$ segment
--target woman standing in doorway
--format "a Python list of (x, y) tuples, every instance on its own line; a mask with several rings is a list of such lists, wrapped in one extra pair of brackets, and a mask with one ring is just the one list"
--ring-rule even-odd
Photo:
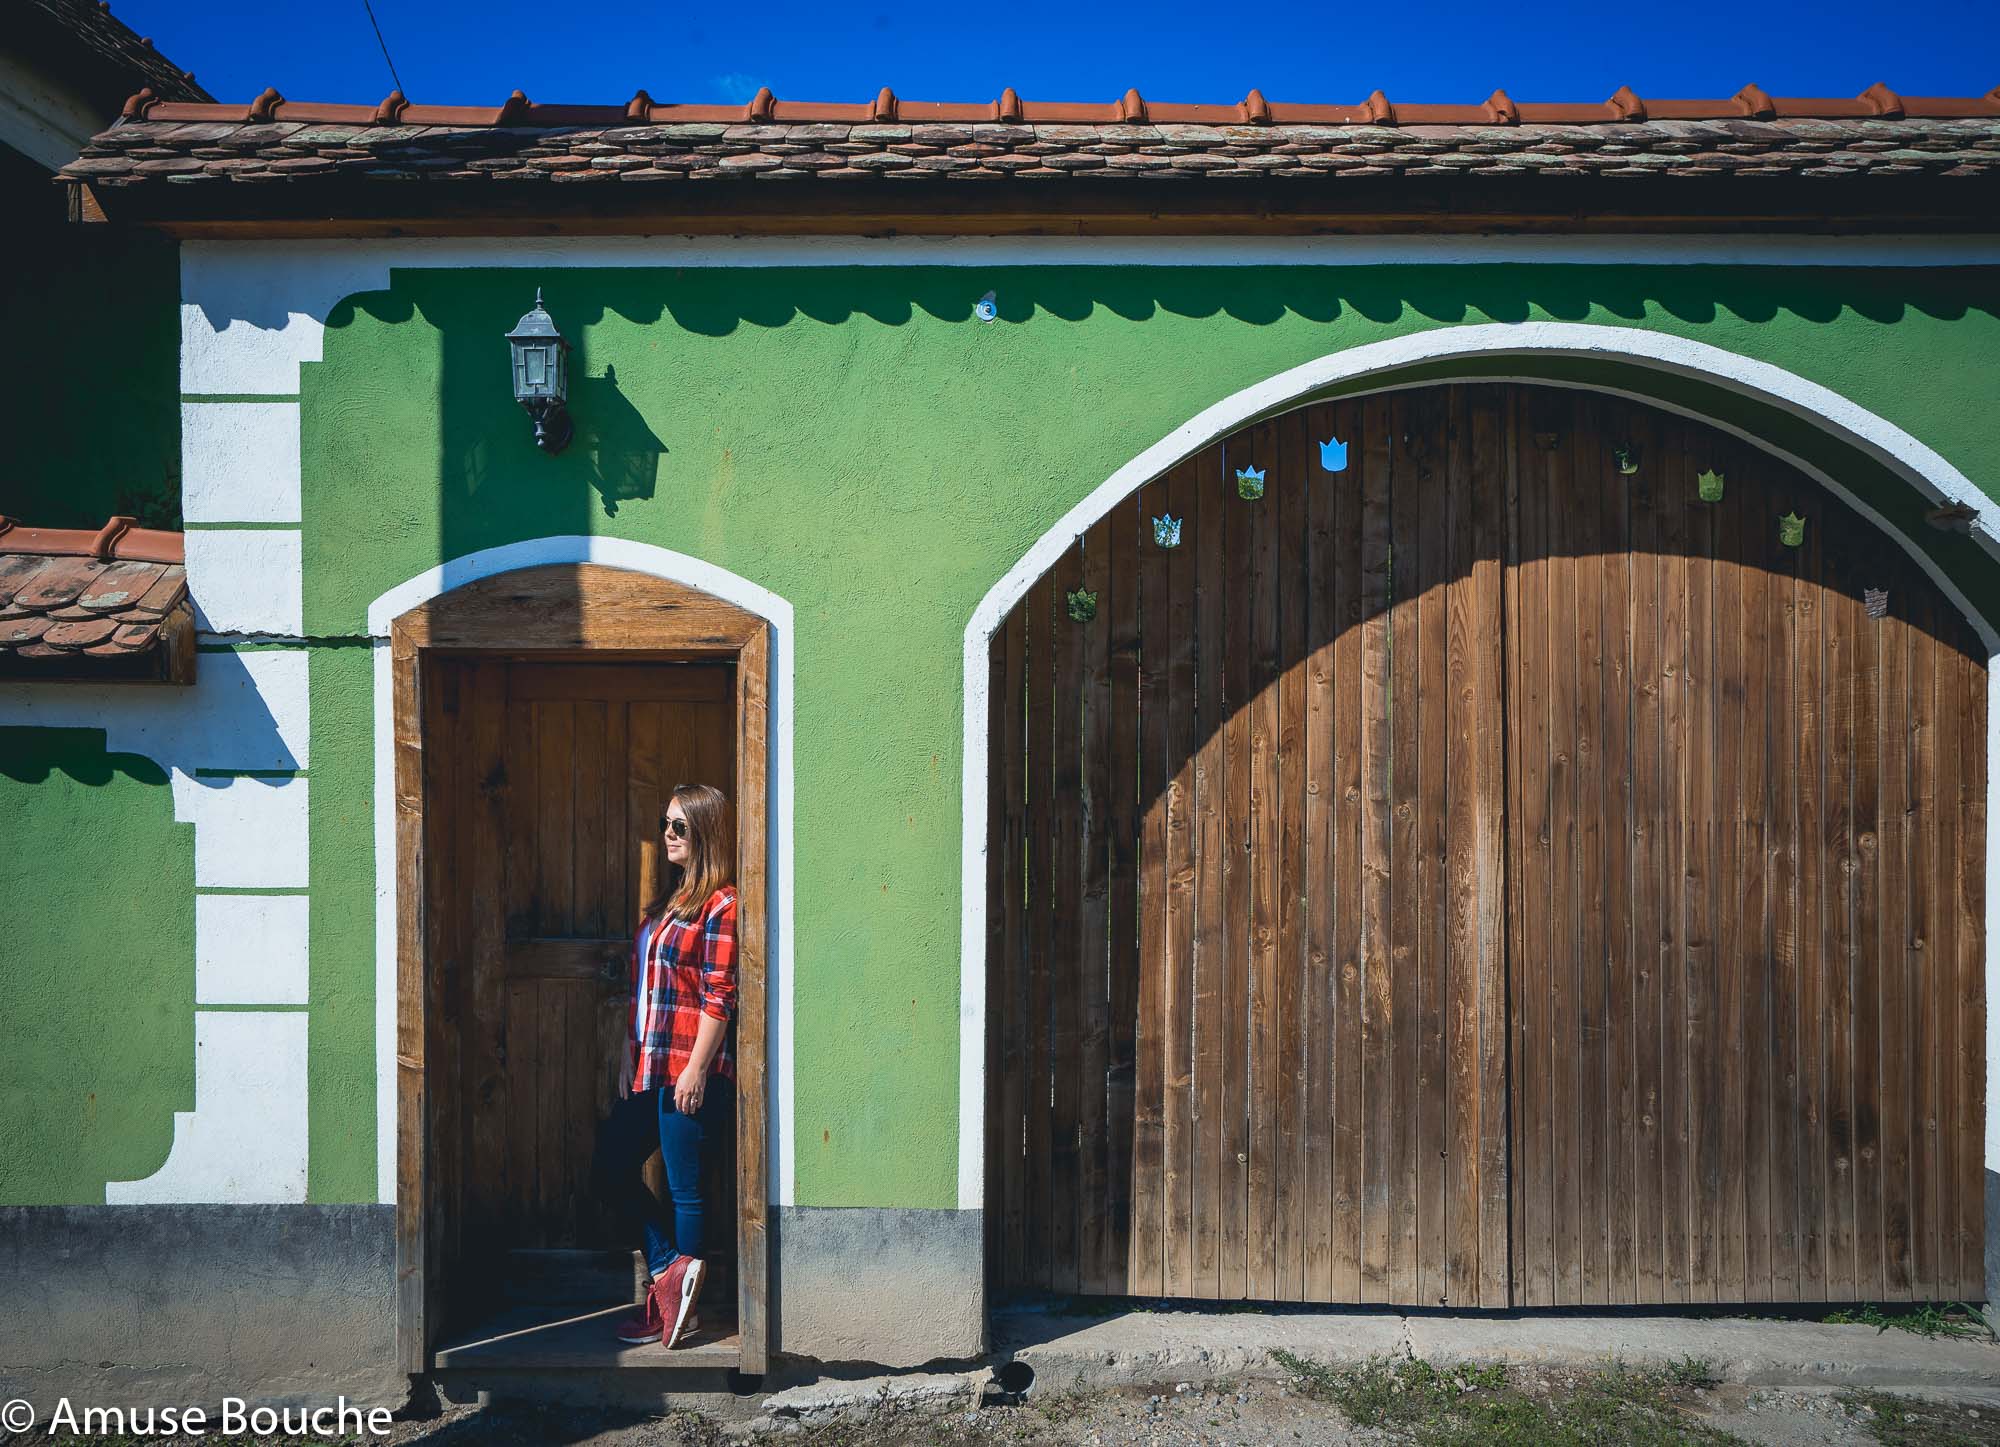
[[(599, 1129), (592, 1175), (602, 1196), (640, 1217), (650, 1283), (644, 1307), (619, 1324), (618, 1339), (674, 1347), (698, 1329), (694, 1308), (707, 1272), (700, 1254), (706, 1226), (701, 1184), (704, 1160), (726, 1141), (734, 1119), (737, 894), (731, 876), (733, 838), (728, 800), (719, 790), (704, 784), (676, 785), (660, 820), (664, 856), (659, 895), (645, 906), (634, 944), (635, 997), (622, 1096)], [(663, 1157), (672, 1205), (670, 1230), (663, 1225), (661, 1206), (640, 1173), (656, 1144)]]

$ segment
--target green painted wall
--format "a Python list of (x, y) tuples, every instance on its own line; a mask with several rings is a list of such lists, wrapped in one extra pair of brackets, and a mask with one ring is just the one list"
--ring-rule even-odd
[[(1494, 266), (1355, 268), (909, 268), (411, 271), (334, 309), (321, 361), (302, 368), (306, 631), (330, 643), (359, 636), (372, 598), (445, 558), (537, 535), (596, 531), (696, 554), (784, 595), (796, 609), (797, 1201), (812, 1205), (950, 1206), (956, 1203), (961, 635), (977, 600), (1063, 512), (1121, 464), (1205, 406), (1276, 372), (1332, 351), (1438, 326), (1541, 318), (1650, 328), (1762, 359), (1821, 383), (1913, 432), (1998, 493), (1990, 360), (2000, 353), (2000, 271)], [(373, 1181), (371, 843), (364, 788), (372, 763), (366, 653), (328, 646), (314, 648), (312, 1198), (367, 1198)], [(540, 287), (574, 343), (576, 442), (559, 459), (539, 455), (510, 396), (502, 338)], [(1933, 533), (1862, 459), (1704, 388), (1679, 388), (1689, 405), (1787, 429), (1790, 442), (1864, 493), (1873, 488), (1987, 607), (2000, 595), (1968, 545)], [(980, 324), (971, 307), (990, 287), (1002, 319)]]
[(174, 823), (171, 791), (164, 772), (145, 758), (107, 752), (101, 729), (0, 728), (0, 898), (6, 902), (0, 954), (0, 1204), (103, 1204), (105, 1182), (146, 1177), (163, 1165), (172, 1143), (174, 1111), (194, 1109), (194, 884), (192, 826)]

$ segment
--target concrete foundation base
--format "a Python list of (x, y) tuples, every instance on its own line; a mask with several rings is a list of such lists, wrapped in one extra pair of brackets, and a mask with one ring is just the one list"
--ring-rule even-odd
[(254, 1404), (332, 1405), (340, 1395), (368, 1407), (401, 1408), (410, 1386), (394, 1362), (394, 1207), (375, 1205), (122, 1205), (0, 1207), (0, 1399), (26, 1398), (42, 1422), (65, 1395), (75, 1407), (217, 1406), (228, 1396)]
[(777, 1268), (772, 1279), (773, 1341), (787, 1354), (827, 1362), (860, 1361), (895, 1367), (973, 1360), (986, 1350), (982, 1212), (978, 1211), (848, 1207), (775, 1207), (772, 1224)]
[(1989, 1391), (2000, 1387), (2000, 1345), (1984, 1340), (1934, 1339), (1861, 1325), (1684, 1315), (1535, 1313), (1405, 1314), (1391, 1310), (1139, 1311), (1104, 1317), (1072, 1317), (1024, 1306), (995, 1312), (993, 1321), (995, 1378), (1017, 1391), (1053, 1391), (1286, 1375), (1271, 1355), (1274, 1348), (1329, 1365), (1355, 1365), (1373, 1357), (1410, 1355), (1433, 1363), (1470, 1362), (1594, 1368), (1616, 1359), (1634, 1367), (1658, 1367), (1686, 1357), (1707, 1357), (1722, 1380), (1746, 1385)]

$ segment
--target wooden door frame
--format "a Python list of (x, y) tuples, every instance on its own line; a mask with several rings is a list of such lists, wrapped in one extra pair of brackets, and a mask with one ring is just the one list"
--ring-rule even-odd
[(552, 563), (487, 576), (419, 603), (390, 623), (397, 913), (396, 1077), (397, 1085), (396, 1218), (397, 1352), (402, 1371), (428, 1373), (437, 1318), (430, 1282), (441, 1255), (425, 1209), (431, 1178), (431, 1114), (426, 1065), (438, 1025), (428, 1009), (429, 953), (438, 914), (425, 864), (426, 768), (422, 699), (428, 655), (531, 655), (538, 661), (729, 661), (735, 663), (735, 699), (739, 936), (737, 1142), (739, 1371), (762, 1375), (768, 1362), (769, 1064), (767, 1054), (769, 723), (771, 624), (757, 614), (675, 580), (593, 563)]

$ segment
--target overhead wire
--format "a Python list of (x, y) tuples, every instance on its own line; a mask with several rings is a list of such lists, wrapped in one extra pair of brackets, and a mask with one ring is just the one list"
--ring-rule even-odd
[(369, 0), (361, 0), (370, 21), (393, 81), (395, 90), (399, 93), (405, 93), (381, 30)]

